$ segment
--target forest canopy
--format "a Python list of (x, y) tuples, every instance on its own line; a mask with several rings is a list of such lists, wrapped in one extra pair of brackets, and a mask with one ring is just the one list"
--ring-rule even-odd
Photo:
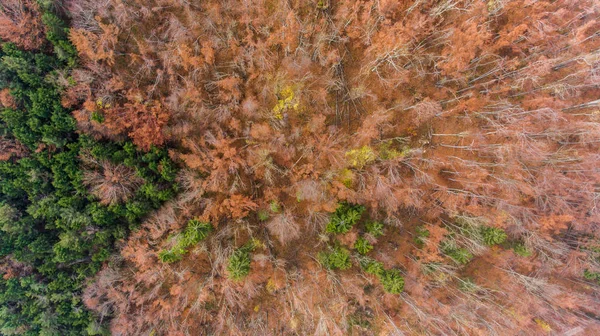
[(600, 206), (600, 4), (593, 0), (358, 0), (228, 0), (184, 1), (162, 0), (0, 0), (0, 335), (12, 335), (589, 335), (600, 334)]
[[(113, 143), (95, 139), (76, 132), (76, 121), (71, 114), (72, 110), (60, 105), (63, 90), (58, 77), (71, 71), (76, 62), (74, 54), (65, 54), (64, 50), (73, 50), (65, 32), (60, 35), (52, 32), (66, 30), (59, 18), (47, 10), (43, 17), (48, 40), (38, 46), (40, 50), (32, 50), (30, 41), (23, 42), (20, 36), (9, 36), (16, 42), (3, 42), (0, 54), (0, 90), (7, 92), (8, 105), (4, 101), (0, 115), (0, 136), (4, 151), (0, 165), (0, 252), (2, 277), (0, 281), (0, 334), (5, 335), (78, 335), (95, 333), (97, 318), (83, 307), (81, 295), (87, 279), (97, 273), (112, 252), (115, 241), (124, 238), (130, 230), (135, 229), (143, 216), (173, 196), (178, 188), (175, 182), (176, 168), (163, 148), (141, 152), (130, 142)], [(30, 3), (36, 11), (45, 11)]]

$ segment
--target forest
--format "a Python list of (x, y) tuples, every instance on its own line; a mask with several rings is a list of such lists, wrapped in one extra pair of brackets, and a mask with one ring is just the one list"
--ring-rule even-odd
[(143, 335), (147, 336), (232, 335), (600, 335), (600, 2), (591, 0), (0, 0), (0, 335)]

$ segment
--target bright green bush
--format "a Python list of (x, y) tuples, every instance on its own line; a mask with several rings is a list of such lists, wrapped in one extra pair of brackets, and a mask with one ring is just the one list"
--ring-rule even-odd
[(375, 260), (368, 257), (364, 257), (360, 259), (360, 266), (366, 273), (380, 277), (383, 272), (385, 271), (383, 263), (380, 262)]
[(188, 223), (184, 231), (175, 238), (176, 242), (171, 249), (159, 252), (159, 259), (165, 263), (173, 263), (181, 260), (183, 256), (187, 253), (189, 248), (195, 245), (206, 238), (213, 228), (211, 224), (206, 222), (202, 222), (193, 218)]
[(467, 264), (473, 258), (473, 254), (466, 249), (458, 247), (454, 241), (448, 240), (444, 240), (440, 245), (441, 251), (452, 259), (459, 264)]
[(596, 282), (596, 283), (600, 285), (600, 272), (593, 272), (587, 269), (585, 269), (583, 274), (585, 279)]
[(460, 264), (466, 264), (472, 260), (473, 256), (474, 255), (467, 250), (468, 249), (462, 248), (457, 248), (459, 249), (451, 250), (446, 254), (456, 262)]
[(385, 270), (379, 277), (385, 291), (392, 294), (399, 294), (403, 292), (404, 286), (404, 279), (401, 275), (400, 271), (395, 269)]
[(212, 225), (207, 222), (202, 222), (196, 219), (191, 219), (188, 223), (186, 228), (183, 233), (183, 238), (181, 241), (181, 245), (184, 249), (192, 246), (205, 239), (208, 235), (213, 229)]
[(263, 209), (259, 210), (257, 215), (259, 220), (265, 222), (263, 221), (267, 221), (270, 217), (269, 212), (266, 210)]
[(238, 249), (234, 250), (233, 254), (230, 256), (227, 268), (228, 276), (231, 279), (235, 281), (240, 281), (244, 279), (250, 272), (251, 257), (251, 253), (256, 247), (256, 243), (253, 241), (251, 241), (246, 244)]
[(490, 246), (493, 245), (502, 244), (507, 238), (507, 236), (504, 230), (497, 228), (485, 226), (484, 226), (482, 227), (481, 228), (481, 234), (485, 243), (485, 244)]
[(368, 221), (365, 226), (366, 232), (374, 236), (375, 237), (383, 236), (384, 232), (383, 233), (384, 226), (382, 223), (374, 221)]
[(339, 269), (343, 270), (351, 268), (350, 252), (346, 249), (342, 247), (336, 246), (328, 252), (323, 252), (319, 253), (318, 258), (319, 262), (326, 268), (332, 270)]
[(519, 243), (514, 244), (513, 249), (514, 253), (522, 257), (529, 257), (533, 254), (531, 250), (529, 250), (525, 244), (521, 242), (517, 242)]
[(331, 217), (329, 223), (327, 224), (326, 231), (330, 233), (345, 233), (349, 231), (361, 218), (362, 214), (365, 210), (365, 207), (360, 205), (354, 205), (347, 203), (341, 203)]
[(357, 251), (359, 253), (363, 255), (365, 255), (371, 251), (372, 249), (373, 251), (373, 245), (370, 244), (368, 240), (363, 237), (359, 237), (356, 241), (354, 245), (354, 247)]
[(166, 263), (173, 263), (181, 260), (185, 252), (180, 250), (170, 249), (168, 250), (163, 250), (159, 252), (158, 256), (161, 262)]
[(274, 200), (269, 203), (269, 207), (270, 211), (274, 213), (278, 213), (281, 212), (281, 206), (278, 201)]

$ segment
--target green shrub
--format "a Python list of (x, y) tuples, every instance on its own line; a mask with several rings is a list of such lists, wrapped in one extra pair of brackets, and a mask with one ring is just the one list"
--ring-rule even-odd
[(472, 253), (467, 250), (468, 249), (458, 247), (454, 241), (450, 240), (445, 240), (441, 242), (440, 247), (441, 251), (452, 259), (459, 264), (466, 264), (471, 261), (473, 257)]
[(600, 273), (598, 272), (594, 272), (590, 271), (587, 269), (585, 269), (583, 274), (585, 279), (596, 282), (596, 283), (600, 285)]
[(421, 226), (416, 227), (416, 234), (414, 238), (414, 241), (420, 249), (424, 244), (425, 240), (425, 239), (429, 237), (430, 233), (423, 225), (419, 225)]
[(366, 273), (380, 277), (383, 273), (385, 271), (383, 263), (367, 257), (364, 257), (360, 259), (360, 266)]
[(170, 250), (163, 250), (159, 252), (158, 256), (161, 262), (166, 263), (173, 263), (181, 260), (184, 253), (184, 252), (178, 250), (172, 249), (168, 249)]
[(404, 286), (404, 280), (399, 270), (393, 269), (389, 270), (385, 270), (380, 276), (380, 280), (382, 284), (385, 291), (392, 294), (399, 294), (403, 292)]
[(318, 259), (322, 266), (330, 270), (339, 269), (343, 270), (348, 269), (352, 266), (350, 258), (350, 252), (346, 249), (342, 247), (336, 246), (328, 252), (319, 252)]
[(277, 213), (281, 212), (281, 205), (275, 200), (274, 200), (269, 203), (269, 207), (272, 213)]
[(507, 236), (504, 230), (497, 228), (485, 226), (484, 226), (482, 227), (481, 228), (481, 233), (483, 240), (485, 244), (490, 246), (494, 245), (501, 244), (507, 239)]
[(267, 210), (261, 209), (260, 211), (259, 209), (257, 216), (258, 214), (258, 219), (261, 221), (267, 221), (270, 217), (269, 212)]
[(513, 246), (513, 250), (515, 253), (516, 254), (522, 257), (529, 257), (533, 254), (531, 250), (528, 249), (524, 243), (520, 242), (518, 242)]
[(238, 249), (234, 250), (233, 254), (230, 256), (227, 268), (228, 276), (231, 279), (235, 281), (241, 281), (248, 275), (250, 271), (251, 257), (251, 253), (257, 246), (255, 241), (251, 241), (246, 244)]
[(183, 256), (188, 252), (188, 248), (205, 239), (212, 230), (213, 228), (211, 224), (206, 222), (202, 222), (192, 218), (188, 223), (184, 231), (175, 238), (176, 241), (174, 245), (171, 249), (159, 252), (159, 259), (165, 263), (173, 263), (181, 260)]
[(383, 230), (384, 226), (382, 223), (374, 221), (369, 221), (365, 226), (366, 232), (376, 237), (382, 236), (384, 234)]
[(188, 223), (186, 228), (183, 233), (183, 238), (181, 241), (181, 245), (184, 249), (192, 246), (205, 239), (208, 235), (213, 229), (212, 225), (207, 222), (202, 222), (196, 219), (191, 219)]
[(368, 240), (363, 237), (359, 237), (356, 241), (354, 245), (354, 247), (357, 251), (359, 253), (363, 255), (365, 255), (370, 252), (373, 248), (373, 247), (369, 242)]
[(90, 117), (91, 120), (99, 123), (103, 123), (105, 119), (104, 115), (100, 112), (96, 111), (93, 111)]
[(338, 207), (335, 212), (331, 217), (329, 223), (327, 224), (326, 231), (330, 233), (346, 233), (359, 221), (361, 217), (363, 212), (365, 211), (365, 207), (360, 205), (354, 205), (346, 203), (340, 203)]
[(450, 257), (456, 262), (460, 264), (466, 264), (471, 261), (472, 257), (473, 259), (473, 254), (466, 249), (464, 248), (459, 248), (457, 249), (452, 251), (448, 253), (449, 258)]
[(400, 271), (396, 269), (392, 269), (388, 270), (385, 269), (383, 263), (380, 262), (368, 257), (359, 257), (359, 263), (362, 270), (368, 274), (375, 275), (381, 283), (383, 287), (386, 292), (394, 294), (398, 294), (402, 292), (404, 288), (404, 279), (401, 275)]

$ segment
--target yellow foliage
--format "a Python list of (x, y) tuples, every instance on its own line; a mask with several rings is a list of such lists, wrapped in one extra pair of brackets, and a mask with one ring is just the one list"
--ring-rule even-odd
[(283, 119), (283, 114), (286, 110), (291, 109), (297, 111), (299, 107), (299, 103), (296, 98), (293, 88), (290, 86), (286, 86), (280, 91), (278, 95), (279, 99), (277, 103), (273, 108), (273, 114), (276, 119), (281, 120)]
[(545, 321), (539, 318), (535, 318), (534, 320), (538, 326), (540, 326), (541, 329), (546, 332), (551, 332), (552, 330), (551, 326)]
[(300, 321), (299, 320), (297, 317), (292, 317), (290, 320), (290, 327), (292, 330), (296, 330), (299, 326)]
[(317, 3), (317, 8), (323, 10), (329, 8), (329, 1), (327, 0), (319, 0)]
[(346, 168), (339, 172), (339, 181), (344, 184), (347, 188), (351, 188), (353, 184), (354, 178), (354, 174), (351, 170)]
[(265, 287), (268, 292), (272, 294), (273, 293), (275, 292), (277, 288), (275, 283), (273, 279), (269, 279)]
[(441, 284), (444, 284), (451, 280), (452, 280), (449, 274), (447, 273), (439, 271), (434, 273), (433, 272), (432, 276), (434, 280), (435, 281)]
[(254, 249), (258, 248), (265, 249), (266, 247), (265, 243), (258, 239), (254, 238), (252, 238), (251, 243)]
[(385, 141), (378, 147), (379, 155), (380, 159), (385, 160), (391, 160), (400, 157), (405, 157), (410, 151), (410, 147), (406, 146), (402, 147), (403, 148), (399, 151), (392, 147), (392, 141)]
[(345, 153), (346, 158), (349, 160), (349, 164), (354, 167), (358, 168), (362, 168), (366, 165), (373, 162), (377, 157), (377, 156), (371, 147), (365, 145), (358, 149), (354, 149), (349, 151)]

